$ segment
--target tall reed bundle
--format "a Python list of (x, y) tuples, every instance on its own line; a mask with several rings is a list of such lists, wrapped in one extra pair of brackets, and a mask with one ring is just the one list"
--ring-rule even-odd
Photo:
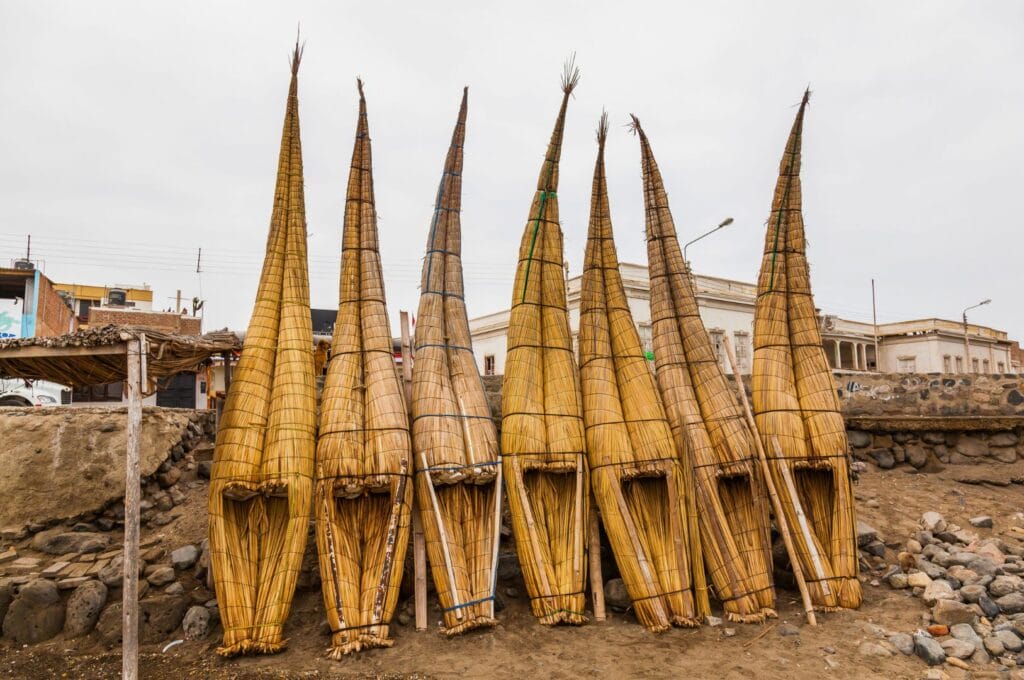
[(822, 346), (811, 290), (801, 206), (800, 157), (803, 120), (810, 92), (804, 95), (782, 159), (767, 230), (764, 256), (759, 278), (754, 330), (753, 401), (756, 423), (765, 446), (789, 525), (793, 528), (795, 545), (814, 603), (826, 609), (859, 607), (862, 596), (858, 573), (854, 502), (849, 475), (847, 438), (831, 374)]
[(635, 116), (632, 127), (640, 139), (643, 175), (651, 296), (652, 332), (658, 383), (679, 450), (693, 471), (701, 539), (711, 581), (730, 621), (762, 622), (766, 616), (774, 615), (774, 593), (772, 579), (769, 505), (757, 464), (754, 434), (746, 423), (723, 372), (699, 312), (696, 296), (682, 255), (662, 178), (647, 137)]
[(381, 267), (373, 187), (371, 149), (363, 87), (359, 80), (359, 116), (347, 192), (343, 233), (339, 305), (321, 408), (320, 437), (317, 447), (315, 507), (322, 588), (332, 638), (328, 656), (334, 659), (362, 649), (392, 646), (388, 628), (396, 605), (410, 530), (413, 466), (408, 416), (403, 386), (394, 363)]
[(217, 653), (228, 656), (245, 653), (276, 653), (287, 645), (281, 633), (290, 608), (305, 547), (311, 505), (316, 411), (307, 263), (303, 179), (297, 92), (297, 76), (302, 50), (296, 44), (280, 152), (275, 196), (265, 257), (252, 316), (218, 430), (209, 499), (210, 543), (214, 581), (224, 628), (224, 643)]
[(510, 316), (506, 369), (503, 388), (502, 463), (517, 549), (534, 615), (544, 624), (582, 624), (587, 620), (583, 612), (587, 560), (586, 555), (589, 500), (581, 395), (566, 306), (566, 286), (563, 271), (563, 248), (557, 201), (558, 167), (568, 101), (580, 74), (569, 61), (562, 78), (563, 99), (546, 154), (520, 248)]
[(438, 191), (423, 267), (412, 387), (413, 441), (417, 464), (416, 492), (436, 589), (442, 606), (446, 635), (453, 636), (474, 628), (494, 625), (494, 595), (498, 541), (500, 537), (500, 485), (497, 435), (472, 351), (465, 300), (461, 256), (461, 189), (468, 88), (464, 93)]
[(681, 460), (629, 308), (621, 277), (613, 236), (604, 165), (607, 119), (603, 114), (597, 132), (598, 154), (594, 172), (588, 239), (586, 247), (581, 295), (579, 350), (588, 462), (595, 496), (618, 565), (639, 621), (655, 633), (675, 625), (695, 627), (709, 612), (698, 531), (691, 524), (688, 511), (693, 490)]

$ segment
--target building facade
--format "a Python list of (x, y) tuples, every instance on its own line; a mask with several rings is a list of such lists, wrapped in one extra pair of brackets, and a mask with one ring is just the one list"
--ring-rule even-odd
[[(965, 349), (962, 325), (952, 321), (929, 319), (877, 325), (844, 319), (824, 313), (820, 318), (823, 347), (832, 369), (845, 371), (886, 372), (1003, 373), (1021, 370), (1011, 360), (1012, 344), (1005, 332), (977, 325), (968, 326), (970, 361), (964, 362)], [(725, 356), (724, 337), (729, 336), (735, 349), (740, 370), (747, 375), (752, 369), (754, 308), (756, 296), (756, 284), (695, 274), (693, 278), (700, 315), (718, 353), (720, 364), (727, 373), (732, 373)], [(503, 374), (510, 312), (503, 310), (470, 320), (470, 331), (478, 367), (484, 375)], [(649, 301), (650, 291), (647, 266), (621, 262), (620, 270), (629, 306), (646, 352), (653, 359)], [(577, 349), (582, 275), (567, 279), (567, 302), (571, 332)]]

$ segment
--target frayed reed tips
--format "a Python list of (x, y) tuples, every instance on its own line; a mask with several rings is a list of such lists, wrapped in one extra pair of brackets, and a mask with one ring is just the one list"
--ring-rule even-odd
[(607, 138), (608, 128), (608, 115), (606, 110), (603, 109), (596, 132), (597, 143), (603, 148)]
[(562, 90), (567, 95), (571, 94), (579, 82), (580, 76), (580, 69), (575, 66), (575, 51), (564, 63), (561, 81)]

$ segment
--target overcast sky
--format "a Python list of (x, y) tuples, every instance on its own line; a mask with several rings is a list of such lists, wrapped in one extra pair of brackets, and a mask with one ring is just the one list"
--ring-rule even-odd
[[(462, 214), (469, 313), (473, 317), (508, 307), (518, 245), (560, 98), (559, 75), (564, 57), (575, 51), (583, 76), (568, 112), (559, 194), (567, 258), (575, 275), (583, 258), (597, 119), (604, 106), (613, 122), (607, 152), (609, 192), (620, 260), (646, 263), (638, 141), (624, 127), (630, 112), (640, 116), (664, 175), (680, 235), (685, 241), (731, 215), (735, 223), (689, 250), (697, 273), (755, 281), (778, 163), (802, 90), (813, 89), (804, 136), (804, 210), (817, 306), (846, 318), (871, 321), (870, 279), (877, 281), (879, 322), (934, 316), (958, 320), (962, 308), (988, 297), (992, 304), (973, 311), (970, 319), (1024, 337), (1020, 266), (1024, 247), (1021, 195), (1024, 182), (1024, 2), (743, 2), (713, 3), (529, 2), (495, 3), (13, 2), (0, 3), (0, 264), (23, 254), (25, 234), (50, 277), (61, 282), (152, 285), (157, 307), (172, 305), (176, 289), (206, 299), (206, 329), (247, 326), (269, 219), (289, 73), (287, 57), (299, 23), (306, 46), (299, 84), (313, 307), (335, 308), (344, 195), (357, 113), (356, 75), (366, 82), (383, 262), (393, 327), (400, 309), (416, 309), (420, 267), (437, 184), (464, 84), (470, 86)], [(195, 272), (198, 248), (203, 252), (201, 276)]]

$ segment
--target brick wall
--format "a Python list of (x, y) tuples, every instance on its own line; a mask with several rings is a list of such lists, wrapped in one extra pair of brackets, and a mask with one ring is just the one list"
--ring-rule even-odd
[(170, 312), (146, 311), (117, 308), (91, 307), (89, 311), (89, 326), (98, 326), (107, 324), (128, 325), (146, 327), (158, 330), (189, 335), (201, 335), (201, 319)]
[(61, 335), (77, 329), (77, 322), (71, 309), (60, 296), (45, 276), (39, 276), (38, 302), (36, 316), (35, 337), (41, 337)]

